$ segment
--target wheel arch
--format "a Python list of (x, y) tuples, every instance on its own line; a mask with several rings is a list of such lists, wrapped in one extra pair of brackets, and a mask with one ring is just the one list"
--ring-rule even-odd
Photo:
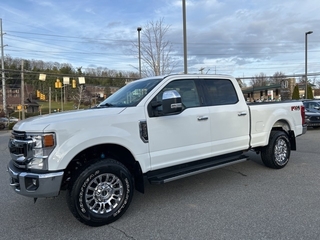
[(290, 142), (291, 150), (296, 150), (296, 141), (295, 134), (291, 127), (289, 122), (287, 120), (283, 119), (276, 121), (273, 126), (269, 134), (269, 138), (268, 139), (270, 138), (271, 131), (285, 131), (288, 136)]
[(72, 177), (74, 172), (86, 167), (91, 164), (89, 162), (98, 159), (103, 159), (112, 158), (120, 162), (128, 169), (132, 176), (134, 181), (136, 190), (140, 192), (144, 193), (144, 183), (143, 174), (139, 162), (135, 160), (133, 154), (126, 148), (120, 145), (116, 144), (100, 144), (98, 145), (92, 146), (85, 149), (78, 153), (69, 163), (65, 170), (65, 174), (63, 184), (66, 187), (67, 186)]

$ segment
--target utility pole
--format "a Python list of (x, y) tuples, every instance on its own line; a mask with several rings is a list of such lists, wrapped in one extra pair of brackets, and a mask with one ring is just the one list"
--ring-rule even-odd
[(184, 54), (184, 73), (186, 74), (188, 73), (187, 60), (187, 38), (186, 21), (186, 4), (185, 0), (182, 0), (182, 4), (183, 18), (183, 38)]
[(25, 105), (24, 101), (25, 97), (24, 86), (24, 60), (22, 60), (21, 65), (21, 91), (20, 89), (21, 93), (21, 104), (22, 120), (25, 119)]
[(138, 44), (139, 58), (139, 76), (141, 79), (141, 46), (140, 37), (140, 33), (142, 29), (143, 28), (139, 27), (137, 28), (138, 34)]
[(5, 80), (4, 63), (4, 50), (3, 37), (2, 24), (2, 20), (0, 17), (0, 26), (1, 44), (1, 56), (2, 74), (2, 86), (3, 104), (3, 110), (6, 117), (7, 115), (7, 110), (6, 105), (7, 107), (6, 98), (6, 91)]
[(49, 114), (51, 114), (51, 87), (49, 87)]
[(307, 36), (308, 34), (312, 34), (313, 32), (314, 31), (309, 31), (305, 33), (305, 99), (307, 99), (308, 98), (307, 93), (308, 84), (307, 69)]

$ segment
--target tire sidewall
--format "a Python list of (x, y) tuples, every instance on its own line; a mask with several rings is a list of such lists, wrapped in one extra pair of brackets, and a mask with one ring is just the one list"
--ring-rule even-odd
[[(272, 158), (272, 162), (275, 168), (279, 169), (285, 167), (287, 164), (289, 160), (290, 156), (290, 142), (288, 138), (287, 134), (281, 131), (277, 132), (275, 132), (273, 137), (274, 137), (272, 144), (272, 147), (271, 152), (273, 153)], [(278, 163), (280, 162), (276, 161), (275, 149), (277, 144), (279, 140), (284, 140), (286, 144), (287, 150), (286, 161), (280, 164)]]
[[(288, 162), (290, 157), (291, 147), (290, 142), (288, 136), (285, 132), (281, 131), (272, 131), (270, 135), (270, 139), (268, 145), (262, 149), (261, 153), (261, 157), (264, 164), (268, 167), (275, 169), (280, 169), (286, 166)], [(287, 152), (286, 161), (280, 164), (278, 163), (280, 162), (276, 161), (275, 150), (277, 144), (280, 139), (284, 140), (287, 148)]]
[(275, 165), (279, 166), (281, 168), (285, 166), (288, 162), (290, 157), (290, 142), (287, 136), (287, 134), (283, 133), (281, 133), (276, 139), (274, 145), (274, 149), (275, 147), (275, 146), (279, 140), (284, 140), (286, 144), (287, 149), (286, 160), (284, 163), (280, 164), (276, 161), (276, 156), (274, 156), (274, 161)]
[[(111, 161), (105, 160), (107, 161), (99, 161), (85, 169), (78, 177), (75, 182), (71, 194), (73, 203), (75, 208), (78, 219), (86, 224), (94, 226), (98, 226), (110, 223), (116, 220), (122, 216), (129, 206), (133, 195), (133, 182), (131, 176), (129, 172), (122, 164)], [(85, 201), (85, 193), (89, 183), (97, 176), (105, 173), (109, 173), (113, 174), (118, 177), (121, 181), (123, 186), (123, 197), (121, 201), (117, 207), (109, 213), (101, 214), (96, 213), (90, 210), (87, 205)]]

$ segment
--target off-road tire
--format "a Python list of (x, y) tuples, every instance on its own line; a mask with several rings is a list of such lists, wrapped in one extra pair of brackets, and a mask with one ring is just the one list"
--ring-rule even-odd
[(67, 200), (68, 206), (73, 215), (81, 222), (90, 226), (101, 226), (115, 221), (123, 215), (129, 206), (133, 196), (134, 188), (133, 180), (131, 174), (125, 166), (119, 162), (113, 159), (105, 159), (103, 160), (98, 160), (77, 173), (72, 179), (67, 190)]
[(276, 169), (280, 169), (286, 166), (289, 160), (291, 151), (291, 147), (289, 139), (287, 134), (283, 131), (272, 131), (270, 135), (269, 141), (268, 145), (264, 147), (261, 151), (261, 159), (265, 166)]

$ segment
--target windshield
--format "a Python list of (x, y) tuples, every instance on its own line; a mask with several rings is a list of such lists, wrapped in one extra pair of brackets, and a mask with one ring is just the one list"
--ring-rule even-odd
[(97, 106), (98, 107), (127, 107), (136, 106), (154, 87), (164, 78), (150, 78), (146, 79), (143, 79), (134, 81), (128, 84), (120, 89), (110, 96)]

